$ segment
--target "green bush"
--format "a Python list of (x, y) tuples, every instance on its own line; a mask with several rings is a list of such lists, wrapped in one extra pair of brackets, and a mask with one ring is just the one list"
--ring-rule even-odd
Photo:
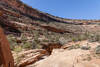
[(32, 48), (32, 44), (28, 42), (27, 42), (21, 46), (23, 47), (21, 48), (27, 49), (31, 49)]
[(95, 49), (95, 53), (98, 54), (100, 54), (100, 45), (98, 45)]
[(76, 44), (71, 46), (67, 49), (69, 50), (73, 49), (77, 49), (80, 48), (80, 44)]
[(100, 34), (91, 34), (89, 37), (89, 41), (92, 42), (100, 42)]
[(60, 37), (62, 38), (59, 38), (59, 42), (61, 45), (65, 45), (67, 42), (67, 41), (64, 37)]
[(84, 45), (80, 47), (82, 48), (80, 49), (85, 50), (90, 50), (91, 47), (88, 45)]
[(14, 49), (15, 52), (19, 52), (22, 51), (22, 47), (20, 46), (16, 46)]

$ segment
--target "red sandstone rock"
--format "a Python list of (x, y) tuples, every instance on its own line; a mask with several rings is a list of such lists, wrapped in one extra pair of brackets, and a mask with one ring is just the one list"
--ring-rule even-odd
[(20, 53), (18, 53), (19, 58), (20, 57), (23, 56), (19, 62), (18, 67), (23, 67), (27, 66), (31, 64), (34, 64), (35, 62), (40, 60), (43, 56), (47, 55), (47, 51), (42, 49), (35, 49), (33, 50), (23, 51)]
[(11, 53), (9, 44), (1, 28), (0, 29), (0, 66), (2, 63), (3, 67), (14, 67), (14, 61)]

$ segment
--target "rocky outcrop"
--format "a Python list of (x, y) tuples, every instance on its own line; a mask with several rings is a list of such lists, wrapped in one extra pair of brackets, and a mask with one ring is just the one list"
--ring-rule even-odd
[(20, 16), (21, 15), (15, 12), (13, 12), (3, 8), (0, 6), (0, 14), (13, 15), (11, 16), (18, 17), (19, 19)]
[[(90, 44), (91, 48), (90, 50), (84, 50), (80, 48), (74, 49), (68, 50), (70, 49), (54, 49), (51, 55), (48, 57), (44, 59), (39, 61), (32, 65), (29, 66), (32, 67), (32, 66), (39, 67), (100, 67), (100, 62), (99, 64), (100, 60), (100, 59), (96, 57), (96, 55), (94, 53), (94, 47), (95, 49), (98, 44), (99, 46), (99, 43), (93, 42), (95, 43), (91, 43), (87, 41), (83, 41), (81, 42), (71, 43), (74, 44), (78, 43), (76, 44), (80, 43), (80, 47), (81, 46), (88, 43), (89, 46)], [(71, 44), (70, 42), (69, 44)]]
[(45, 49), (47, 51), (48, 55), (52, 55), (51, 54), (53, 50), (53, 49), (57, 49), (61, 48), (62, 45), (58, 43), (42, 43), (44, 44), (40, 44), (42, 45), (42, 49)]
[(7, 16), (7, 14), (12, 15), (16, 17), (20, 17), (20, 15), (12, 12), (10, 12), (2, 8), (0, 8), (0, 25), (6, 30), (6, 34), (8, 30), (9, 32), (7, 33), (12, 32), (19, 33), (20, 34), (21, 33), (20, 28), (22, 30), (26, 30), (30, 29), (31, 30), (35, 30), (35, 27), (33, 26), (22, 23), (14, 21), (9, 20)]
[(58, 33), (62, 33), (62, 34), (67, 32), (68, 33), (72, 33), (72, 32), (60, 29), (57, 29), (57, 28), (45, 25), (41, 25), (42, 28), (43, 26), (43, 28), (48, 30), (49, 31), (55, 32)]
[(9, 31), (17, 33), (21, 33), (15, 25), (8, 20), (7, 19), (7, 15), (6, 17), (3, 13), (0, 17), (0, 26), (2, 26), (5, 30), (7, 34), (7, 31)]
[[(92, 24), (96, 24), (94, 23), (100, 22), (100, 20), (78, 20), (74, 19), (76, 20), (72, 19), (74, 20), (70, 19), (67, 19), (59, 17), (54, 16), (47, 13), (44, 13), (27, 5), (22, 2), (19, 0), (0, 0), (0, 4), (1, 3), (5, 4), (4, 3), (8, 6), (6, 8), (9, 6), (15, 10), (16, 10), (20, 13), (31, 18), (35, 20), (47, 21), (48, 22), (54, 21), (59, 22), (71, 24), (81, 25)], [(16, 15), (16, 14), (15, 13), (15, 15)], [(20, 14), (19, 13), (19, 15), (20, 15)], [(91, 22), (92, 22), (93, 23), (91, 23)]]
[(45, 13), (39, 11), (29, 6), (28, 6), (20, 1), (21, 0), (1, 0), (0, 2), (4, 2), (15, 9), (16, 9), (22, 13), (26, 16), (30, 17), (30, 18), (44, 21), (59, 21), (60, 23), (60, 20), (58, 20), (49, 16)]
[(67, 30), (59, 29), (55, 27), (47, 25), (44, 25), (37, 23), (34, 22), (30, 24), (35, 25), (36, 25), (41, 27), (49, 31), (57, 33), (62, 33), (60, 34), (67, 33), (75, 33), (73, 31)]
[(13, 51), (13, 55), (15, 60), (15, 65), (19, 67), (23, 67), (36, 63), (36, 62), (46, 58), (50, 55), (51, 55), (51, 54), (53, 50), (53, 49), (57, 49), (61, 48), (62, 45), (55, 43), (51, 43), (47, 44), (41, 44), (44, 46), (42, 48), (44, 49), (37, 49), (22, 51), (18, 53), (14, 52)]
[[(95, 50), (95, 49), (100, 43), (96, 42), (91, 42), (93, 43), (86, 41), (80, 41), (78, 42), (69, 42), (69, 43), (64, 45), (64, 47), (63, 46), (59, 47), (60, 46), (56, 44), (58, 43), (52, 44), (45, 44), (44, 49), (37, 49), (24, 51), (18, 52), (20, 53), (13, 52), (13, 57), (14, 55), (15, 60), (19, 60), (18, 64), (16, 61), (16, 65), (17, 63), (19, 67), (56, 67), (54, 66), (59, 67), (97, 67), (95, 66), (100, 67), (100, 62), (99, 64), (100, 60), (99, 58), (100, 56), (98, 55), (96, 55)], [(81, 46), (85, 46), (83, 45), (89, 45), (86, 47), (90, 46), (90, 49), (86, 50), (82, 49)], [(47, 45), (49, 50), (50, 47), (52, 50), (50, 55), (48, 55), (48, 54)], [(77, 47), (77, 44), (79, 44), (78, 46), (80, 46), (79, 48), (75, 48), (76, 45)], [(67, 48), (64, 48), (65, 46)], [(74, 48), (72, 48), (73, 46)]]
[(41, 60), (42, 57), (47, 55), (47, 51), (42, 49), (35, 49), (33, 50), (23, 51), (19, 53), (18, 52), (18, 56), (16, 56), (16, 53), (13, 53), (15, 60), (18, 60), (19, 58), (19, 61), (16, 61), (15, 65), (19, 67), (24, 67), (28, 65), (33, 64), (38, 61)]

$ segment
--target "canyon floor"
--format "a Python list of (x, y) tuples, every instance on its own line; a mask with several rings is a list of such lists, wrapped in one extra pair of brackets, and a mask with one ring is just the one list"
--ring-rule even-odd
[(53, 49), (50, 55), (47, 54), (45, 50), (41, 49), (36, 49), (32, 50), (22, 51), (17, 54), (16, 52), (13, 52), (13, 54), (18, 66), (21, 67), (25, 66), (28, 67), (100, 67), (100, 43), (96, 42), (80, 41), (78, 42), (70, 42), (62, 46), (61, 48), (57, 49)]

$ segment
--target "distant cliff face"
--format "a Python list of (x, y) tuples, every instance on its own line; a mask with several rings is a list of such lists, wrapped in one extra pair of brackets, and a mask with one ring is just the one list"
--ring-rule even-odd
[[(0, 4), (3, 4), (3, 6), (6, 5), (6, 6), (2, 8), (5, 8), (10, 7), (14, 9), (15, 10), (19, 11), (20, 13), (33, 19), (34, 20), (40, 20), (48, 22), (55, 21), (53, 22), (58, 22), (69, 23), (74, 24), (72, 23), (76, 24), (74, 23), (79, 24), (87, 24), (93, 22), (100, 22), (100, 20), (81, 20), (67, 19), (58, 17), (45, 13), (44, 13), (29, 6), (25, 4), (19, 0), (0, 0)], [(1, 7), (1, 6), (0, 5), (0, 7)]]
[[(33, 21), (37, 20), (35, 21), (40, 21), (41, 22), (42, 21), (47, 23), (50, 22), (62, 22), (62, 21), (55, 18), (55, 16), (50, 15), (46, 13), (44, 13), (29, 6), (25, 4), (19, 0), (0, 0), (0, 23), (1, 21), (0, 25), (5, 29), (7, 29), (7, 31), (10, 30), (10, 31), (14, 31), (14, 30), (18, 31), (20, 27), (21, 29), (23, 26), (25, 30), (27, 26), (28, 27), (30, 26), (24, 25), (28, 22), (29, 25), (33, 24), (34, 26)], [(26, 18), (29, 18), (28, 20), (26, 19), (26, 22), (25, 19)], [(54, 29), (56, 30), (55, 27)], [(52, 28), (51, 26), (50, 28)]]
[[(66, 19), (58, 17), (45, 13), (44, 13), (29, 6), (25, 4), (19, 0), (0, 0), (0, 22), (3, 22), (1, 23), (0, 24), (1, 25), (5, 28), (5, 26), (7, 30), (10, 29), (10, 30), (15, 29), (12, 31), (17, 30), (19, 29), (17, 28), (22, 28), (23, 26), (26, 31), (27, 26), (28, 28), (30, 24), (31, 26), (29, 27), (34, 26), (38, 26), (39, 28), (39, 26), (53, 32), (60, 33), (66, 33), (66, 30), (62, 30), (62, 28), (66, 27), (64, 28), (68, 29), (66, 28), (67, 26), (68, 25), (64, 26), (66, 24), (64, 23), (69, 24), (77, 25), (81, 25), (85, 24), (83, 25), (92, 24), (100, 24), (100, 20), (80, 20)], [(43, 22), (45, 23), (43, 24), (48, 24), (50, 21), (51, 25), (50, 26), (48, 25), (44, 26), (40, 24)], [(55, 29), (59, 26), (61, 29)], [(69, 32), (69, 27), (68, 30), (67, 32)], [(40, 21), (39, 22), (39, 23), (36, 22)], [(53, 23), (56, 22), (56, 24)], [(53, 27), (54, 26), (56, 27)]]
[(47, 15), (46, 14), (39, 11), (29, 6), (28, 6), (19, 0), (1, 0), (1, 2), (4, 2), (10, 6), (16, 9), (30, 17), (33, 18), (45, 21), (59, 21)]

